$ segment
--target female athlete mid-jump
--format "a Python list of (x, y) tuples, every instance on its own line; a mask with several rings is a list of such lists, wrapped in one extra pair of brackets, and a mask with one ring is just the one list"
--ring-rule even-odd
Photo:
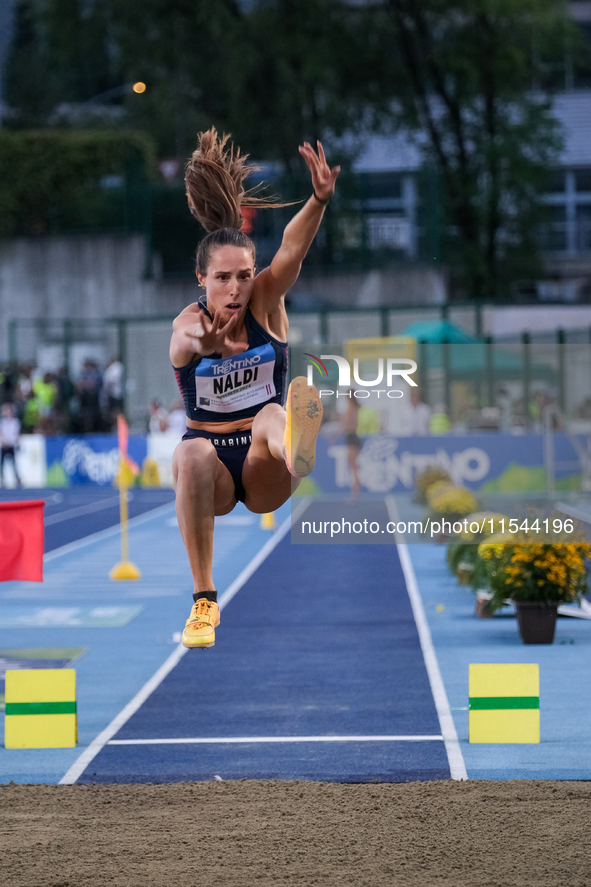
[(239, 500), (255, 513), (273, 512), (288, 499), (299, 480), (310, 473), (314, 465), (316, 439), (323, 413), (319, 394), (302, 376), (293, 379), (286, 397), (288, 320), (284, 302), (286, 293), (297, 280), (302, 263), (320, 225), (327, 202), (333, 194), (340, 167), (329, 168), (320, 142), (316, 153), (308, 142), (298, 148), (311, 173), (313, 194), (286, 227), (280, 247), (269, 266), (256, 273), (254, 243), (243, 231), (242, 208), (278, 205), (243, 188), (250, 171), (243, 154), (213, 129), (199, 136), (199, 145), (187, 166), (185, 179), (190, 210), (208, 232), (197, 249), (196, 274), (205, 296), (184, 309), (174, 321), (170, 356), (184, 401), (188, 428), (172, 458), (177, 514), (194, 581), (194, 604), (182, 635), (183, 644), (188, 647), (212, 647), (220, 617), (212, 571), (214, 517), (230, 512)]

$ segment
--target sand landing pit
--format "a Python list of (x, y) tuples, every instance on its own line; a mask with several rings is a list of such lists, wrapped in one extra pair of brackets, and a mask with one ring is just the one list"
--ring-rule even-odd
[(362, 784), (262, 781), (241, 781), (150, 785), (0, 785), (1, 883), (18, 887), (169, 887), (174, 884), (232, 886), (253, 884), (337, 887), (350, 884), (356, 887), (546, 887), (587, 887), (591, 881), (591, 842), (589, 838), (591, 783), (538, 781)]

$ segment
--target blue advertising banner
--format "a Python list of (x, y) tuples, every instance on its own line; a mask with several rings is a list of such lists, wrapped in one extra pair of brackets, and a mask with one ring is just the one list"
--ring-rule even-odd
[[(473, 435), (396, 437), (385, 434), (377, 434), (364, 438), (362, 448), (357, 458), (358, 473), (363, 488), (374, 493), (400, 492), (414, 488), (414, 476), (430, 464), (436, 464), (445, 469), (456, 484), (487, 492), (534, 491), (545, 489), (544, 435), (534, 433), (519, 435), (492, 433)], [(333, 443), (320, 437), (317, 449), (316, 467), (311, 478), (321, 492), (340, 492), (351, 485), (348, 448), (343, 437)], [(554, 433), (554, 459), (557, 489), (577, 488), (582, 469), (573, 445), (565, 434)], [(587, 439), (579, 435), (581, 446), (587, 450)]]
[[(543, 491), (546, 485), (543, 435), (534, 433), (519, 435), (492, 433), (488, 434), (395, 437), (389, 434), (377, 434), (362, 438), (362, 447), (357, 458), (358, 472), (363, 489), (373, 493), (399, 492), (413, 490), (415, 475), (432, 463), (445, 469), (456, 484), (485, 492)], [(50, 436), (46, 439), (47, 485), (92, 484), (107, 485), (112, 483), (118, 469), (117, 439), (115, 435)], [(317, 448), (316, 467), (309, 480), (319, 491), (330, 493), (342, 492), (351, 485), (348, 448), (345, 439), (330, 440), (320, 436)], [(568, 435), (556, 432), (554, 436), (554, 463), (557, 490), (578, 489), (583, 468)], [(129, 439), (129, 456), (141, 467), (148, 450), (146, 435), (132, 435)], [(587, 437), (577, 435), (581, 448), (586, 451), (588, 446)]]
[[(107, 485), (112, 484), (119, 467), (119, 455), (117, 435), (85, 435), (46, 437), (47, 486), (77, 484), (90, 484)], [(147, 453), (147, 439), (145, 435), (130, 435), (128, 445), (128, 455), (141, 467)]]

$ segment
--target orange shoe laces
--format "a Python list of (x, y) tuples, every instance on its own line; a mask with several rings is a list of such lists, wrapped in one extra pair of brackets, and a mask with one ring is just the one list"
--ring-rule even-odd
[[(192, 610), (190, 620), (204, 615), (210, 618), (214, 605), (214, 603), (205, 598), (199, 598), (194, 604)], [(210, 621), (205, 621), (199, 620), (195, 622), (191, 622), (192, 627), (196, 628), (208, 626), (213, 626), (213, 616)]]

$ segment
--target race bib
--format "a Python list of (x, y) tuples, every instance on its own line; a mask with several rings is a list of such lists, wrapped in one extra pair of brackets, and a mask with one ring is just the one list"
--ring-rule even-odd
[(266, 402), (275, 396), (276, 392), (273, 379), (275, 363), (275, 353), (272, 344), (266, 344), (232, 357), (217, 359), (203, 358), (195, 370), (196, 400), (196, 408), (218, 413), (231, 413)]

